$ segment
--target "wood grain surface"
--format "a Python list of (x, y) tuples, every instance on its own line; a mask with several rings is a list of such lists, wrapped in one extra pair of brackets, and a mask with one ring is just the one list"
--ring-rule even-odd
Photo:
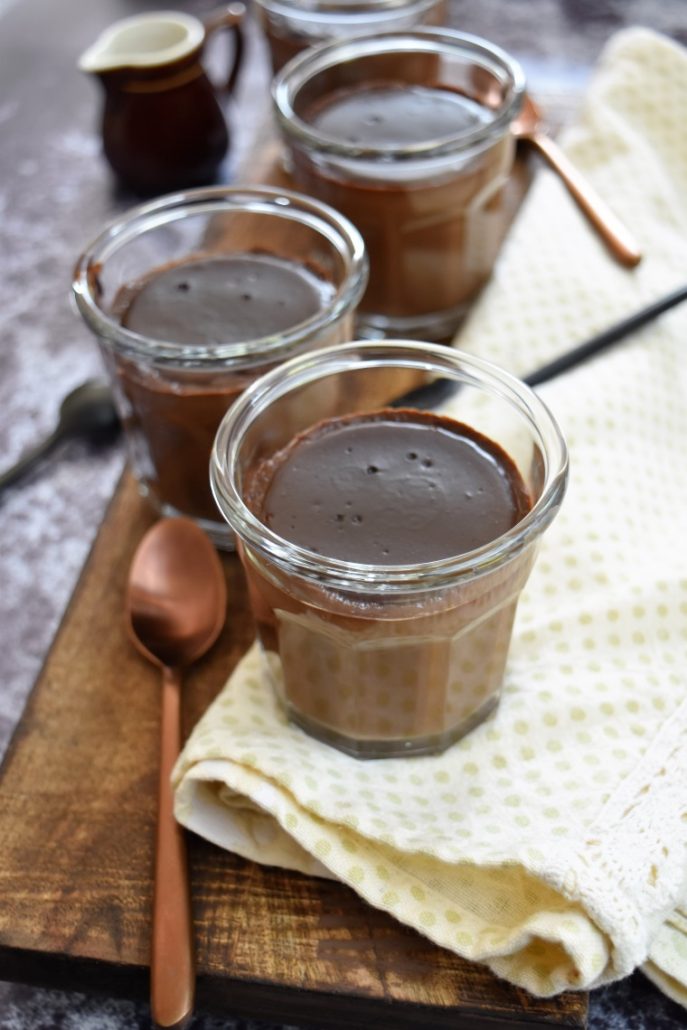
[[(158, 741), (159, 673), (139, 656), (126, 637), (122, 612), (126, 575), (136, 546), (154, 517), (128, 474), (121, 482), (0, 773), (0, 839), (3, 843), (0, 870), (0, 978), (136, 997), (147, 996)], [(192, 890), (199, 976), (197, 1005), (207, 1010), (324, 1028), (433, 1026), (479, 1028), (557, 1026), (584, 1027), (587, 997), (576, 993), (540, 1001), (492, 976), (485, 968), (463, 961), (366, 904), (344, 885), (249, 863), (191, 835)], [(185, 729), (189, 730), (221, 687), (253, 636), (240, 566), (234, 555), (224, 556), (229, 596), (226, 628), (210, 654), (187, 675), (184, 699)]]

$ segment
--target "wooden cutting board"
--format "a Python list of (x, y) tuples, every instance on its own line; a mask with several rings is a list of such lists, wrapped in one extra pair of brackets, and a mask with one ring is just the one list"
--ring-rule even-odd
[[(158, 675), (127, 642), (122, 612), (126, 577), (135, 548), (153, 517), (127, 472), (119, 486), (0, 773), (0, 979), (143, 998), (147, 996), (152, 857), (157, 787), (159, 690)], [(473, 1030), (502, 1027), (585, 1027), (587, 997), (577, 993), (541, 1001), (497, 979), (481, 966), (467, 963), (364, 903), (345, 885), (252, 864), (191, 836), (190, 853), (200, 1009), (322, 1028), (464, 1027)], [(253, 636), (239, 561), (232, 554), (224, 557), (229, 599), (226, 629), (209, 656), (188, 674), (184, 709), (186, 733), (218, 692)]]

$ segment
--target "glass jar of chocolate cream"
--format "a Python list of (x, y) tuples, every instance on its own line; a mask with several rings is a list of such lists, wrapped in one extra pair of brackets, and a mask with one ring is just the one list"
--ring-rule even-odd
[(367, 279), (367, 260), (361, 235), (345, 218), (323, 204), (289, 191), (266, 188), (215, 187), (172, 194), (139, 206), (107, 226), (78, 259), (72, 286), (78, 310), (97, 338), (108, 369), (125, 429), (131, 464), (141, 488), (161, 514), (192, 516), (220, 546), (233, 547), (233, 535), (216, 508), (209, 485), (209, 463), (213, 440), (225, 411), (258, 376), (296, 354), (353, 338), (353, 316)]
[(308, 49), (290, 61), (274, 79), (272, 91), (275, 114), (286, 147), (288, 165), (298, 188), (334, 207), (354, 223), (364, 238), (370, 261), (370, 279), (358, 313), (358, 334), (369, 338), (398, 337), (443, 341), (450, 339), (491, 272), (512, 216), (513, 200), (507, 188), (516, 150), (511, 124), (521, 107), (526, 82), (518, 61), (490, 42), (447, 29), (418, 28), (338, 40)]
[(447, 0), (256, 0), (255, 11), (269, 46), (273, 70), (277, 72), (296, 54), (313, 45), (332, 39), (368, 33), (411, 28), (416, 25), (441, 25), (445, 18)]
[(557, 424), (546, 406), (525, 384), (487, 362), (440, 345), (400, 341), (343, 344), (293, 359), (257, 380), (223, 418), (213, 450), (210, 481), (219, 507), (235, 532), (267, 673), (290, 719), (313, 736), (352, 755), (368, 759), (440, 752), (482, 721), (495, 708), (501, 692), (517, 602), (535, 560), (538, 541), (561, 504), (567, 480), (567, 450)]

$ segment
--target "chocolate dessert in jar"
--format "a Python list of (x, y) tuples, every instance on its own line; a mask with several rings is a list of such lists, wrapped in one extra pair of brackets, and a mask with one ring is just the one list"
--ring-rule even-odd
[(352, 221), (362, 233), (370, 259), (370, 281), (359, 308), (358, 333), (371, 338), (399, 336), (428, 340), (448, 340), (490, 275), (512, 213), (505, 188), (512, 168), (515, 144), (509, 126), (522, 105), (525, 78), (518, 63), (499, 48), (483, 40), (446, 29), (419, 28), (410, 31), (360, 36), (314, 47), (291, 60), (273, 82), (273, 103), (295, 181), (302, 190), (332, 205)]
[(268, 43), (274, 72), (278, 71), (293, 57), (304, 49), (328, 40), (370, 33), (412, 28), (417, 25), (442, 25), (446, 14), (446, 0), (305, 0), (256, 0), (255, 11)]
[(367, 261), (361, 236), (347, 220), (323, 204), (291, 192), (265, 188), (222, 187), (175, 193), (138, 207), (108, 225), (78, 259), (72, 287), (78, 309), (97, 338), (113, 383), (117, 405), (124, 424), (132, 468), (142, 490), (161, 514), (192, 516), (220, 546), (233, 547), (233, 535), (217, 509), (209, 487), (209, 454), (222, 417), (241, 392), (261, 374), (296, 354), (351, 339), (355, 308), (367, 281)]
[[(526, 385), (489, 363), (436, 344), (405, 341), (347, 343), (290, 361), (252, 385), (224, 417), (212, 452), (211, 481), (218, 506), (236, 533), (267, 673), (290, 719), (311, 735), (362, 759), (440, 752), (486, 718), (499, 701), (518, 598), (532, 568), (539, 539), (561, 504), (567, 479), (567, 448), (550, 411)], [(429, 384), (438, 378), (455, 385), (455, 393), (441, 406), (420, 410), (398, 403), (397, 376), (411, 371)], [(285, 412), (300, 412), (299, 426), (284, 423)]]

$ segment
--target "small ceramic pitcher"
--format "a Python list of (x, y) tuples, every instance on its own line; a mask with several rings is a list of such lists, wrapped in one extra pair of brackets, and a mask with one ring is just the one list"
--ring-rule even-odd
[[(137, 193), (145, 195), (212, 183), (229, 146), (229, 134), (218, 94), (232, 91), (241, 62), (242, 42), (239, 26), (246, 8), (237, 1), (202, 20), (174, 10), (128, 17), (111, 25), (79, 59), (79, 69), (98, 77), (105, 92), (102, 120), (104, 154), (122, 184)], [(229, 29), (234, 37), (233, 58), (227, 80), (220, 86), (210, 81), (201, 60), (206, 40), (220, 29)]]

